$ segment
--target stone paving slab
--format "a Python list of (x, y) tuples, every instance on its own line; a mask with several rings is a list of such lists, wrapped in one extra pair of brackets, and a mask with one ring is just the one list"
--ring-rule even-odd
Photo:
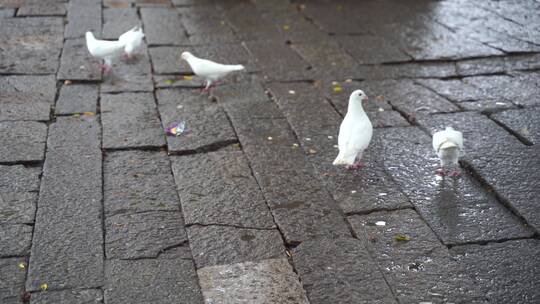
[[(185, 45), (189, 44), (188, 36), (185, 34), (185, 30), (182, 25), (179, 13), (175, 9), (169, 8), (142, 8), (141, 11), (142, 20), (144, 24), (144, 28), (147, 42), (150, 46), (157, 45)], [(163, 26), (165, 24), (168, 26)]]
[(499, 244), (495, 243), (483, 246), (477, 245), (473, 245), (454, 247), (451, 251), (458, 261), (466, 267), (466, 271), (477, 283), (483, 292), (491, 303), (533, 303), (540, 300), (540, 293), (537, 279), (540, 274), (540, 241), (533, 239), (529, 240), (522, 240), (510, 241)]
[(81, 38), (79, 39), (67, 39), (65, 42), (60, 64), (60, 68), (57, 74), (57, 79), (62, 80), (71, 80), (94, 81), (101, 80), (102, 78), (100, 66), (100, 61), (90, 55), (87, 48), (85, 39)]
[(103, 32), (102, 39), (117, 39), (122, 34), (136, 26), (141, 25), (141, 22), (137, 14), (137, 10), (133, 8), (105, 8), (103, 11)]
[(389, 41), (378, 35), (359, 35), (355, 36), (347, 35), (340, 35), (335, 38), (343, 48), (347, 50), (356, 61), (358, 64), (369, 64), (392, 63), (412, 61), (412, 58), (400, 49), (398, 45), (392, 45), (392, 41)]
[(0, 122), (0, 142), (10, 144), (8, 145), (0, 145), (0, 163), (34, 162), (43, 160), (44, 158), (45, 146), (47, 134), (47, 127), (44, 123), (28, 121), (7, 121), (5, 122)]
[(525, 109), (505, 111), (491, 116), (491, 118), (507, 127), (527, 141), (528, 143), (536, 145), (536, 144), (540, 143), (540, 109), (536, 108), (531, 109)]
[(273, 1), (268, 1), (262, 2), (256, 4), (258, 8), (262, 5), (268, 5), (268, 10), (264, 9), (261, 13), (262, 18), (268, 20), (277, 26), (277, 28), (285, 40), (293, 43), (322, 41), (328, 38), (327, 34), (321, 31), (311, 22), (299, 13), (295, 7), (291, 7), (289, 3), (285, 4), (289, 7), (283, 8), (282, 4), (271, 3)]
[(50, 109), (54, 102), (56, 91), (56, 82), (54, 76), (24, 76), (4, 76), (0, 78), (0, 121), (15, 120), (34, 120), (45, 121), (49, 120)]
[(91, 31), (97, 38), (101, 37), (102, 27), (102, 5), (100, 0), (74, 0), (69, 2), (67, 18), (68, 22), (65, 27), (64, 38), (77, 38), (84, 37), (87, 31)]
[(56, 1), (27, 1), (31, 2), (21, 7), (17, 10), (17, 17), (40, 16), (65, 16), (67, 12), (67, 7), (66, 9), (67, 4), (61, 1)]
[(38, 293), (33, 294), (30, 301), (31, 304), (96, 304), (103, 303), (103, 291), (98, 289), (87, 289), (85, 290), (57, 291), (53, 291)]
[(209, 266), (224, 265), (251, 261), (251, 262), (274, 258), (285, 257), (285, 248), (278, 230), (274, 229), (251, 229), (214, 225), (205, 226), (197, 225), (192, 225), (187, 227), (187, 231), (193, 256), (197, 269), (199, 269)]
[(155, 258), (163, 251), (167, 249), (187, 242), (187, 236), (184, 229), (182, 214), (179, 212), (172, 212), (153, 211), (149, 212), (130, 214), (120, 214), (107, 217), (105, 221), (105, 243), (106, 255), (108, 259), (128, 259)]
[(14, 17), (15, 13), (15, 9), (6, 8), (2, 8), (1, 10), (0, 8), (0, 18), (7, 18)]
[(156, 259), (120, 260), (110, 260), (105, 263), (105, 278), (104, 295), (105, 303), (133, 304), (156, 303), (181, 303), (190, 304), (203, 303), (201, 292), (197, 280), (197, 276), (188, 247), (179, 247), (163, 253)]
[(40, 285), (46, 283), (51, 291), (69, 288), (92, 288), (100, 286), (103, 282), (103, 257), (102, 202), (102, 156), (100, 148), (100, 128), (95, 116), (81, 118), (59, 118), (51, 125), (47, 148), (47, 156), (44, 165), (34, 233), (26, 287), (27, 291), (36, 291), (40, 289)]
[(34, 222), (34, 219), (39, 188), (41, 168), (29, 168), (22, 165), (13, 165), (9, 166), (0, 166), (0, 224), (29, 224)]
[(187, 224), (212, 225), (210, 224), (227, 225), (249, 228), (275, 228), (273, 220), (256, 181), (252, 175), (246, 159), (241, 151), (219, 151), (207, 153), (181, 156), (172, 158), (172, 166), (178, 190), (182, 204), (183, 213)]
[(186, 51), (193, 52), (195, 48), (189, 47), (167, 46), (149, 47), (149, 52), (152, 62), (153, 70), (155, 74), (193, 74), (189, 66), (186, 62), (181, 59), (182, 52)]
[[(391, 212), (378, 212), (362, 216), (354, 216), (349, 218), (350, 223), (362, 242), (373, 255), (398, 301), (405, 303), (417, 303), (426, 302), (445, 303), (449, 302), (458, 303), (485, 303), (483, 295), (470, 277), (465, 273), (466, 267), (454, 261), (447, 248), (440, 244), (436, 236), (426, 223), (413, 210), (408, 209)], [(399, 241), (395, 239), (398, 235), (409, 237), (410, 241)], [(386, 222), (384, 226), (375, 226), (378, 221)]]
[(19, 268), (17, 264), (21, 262), (25, 262), (24, 259), (18, 258), (0, 258), (0, 299), (2, 303), (9, 304), (17, 304), (21, 303), (21, 296), (24, 290), (25, 270)]
[(201, 151), (212, 150), (221, 146), (237, 142), (237, 139), (231, 124), (222, 108), (210, 103), (205, 95), (201, 95), (198, 91), (194, 90), (178, 91), (180, 90), (158, 90), (157, 96), (163, 129), (173, 123), (185, 122), (185, 133), (179, 136), (167, 136), (168, 151), (172, 153), (182, 153), (194, 151)]
[(61, 86), (55, 108), (55, 114), (60, 115), (89, 112), (96, 113), (99, 94), (99, 89), (98, 85), (90, 84), (71, 84)]
[(235, 33), (240, 39), (245, 41), (273, 39), (279, 39), (280, 37), (277, 26), (270, 22), (260, 17), (254, 5), (248, 2), (223, 2), (225, 3), (220, 3), (224, 8), (225, 15), (228, 23), (232, 28)]
[(105, 215), (110, 216), (121, 213), (131, 214), (155, 211), (180, 211), (180, 206), (178, 195), (175, 190), (174, 183), (169, 161), (164, 152), (138, 151), (119, 151), (115, 152), (109, 152), (105, 155), (105, 159), (103, 167), (104, 173), (104, 199)]
[(395, 181), (399, 184), (414, 206), (442, 241), (446, 244), (464, 243), (477, 241), (524, 237), (530, 236), (532, 232), (522, 222), (491, 195), (482, 189), (481, 185), (464, 169), (459, 179), (443, 179), (435, 173), (440, 163), (431, 146), (431, 139), (417, 128), (391, 128), (384, 129), (381, 135), (385, 144), (384, 157), (385, 166)]
[(136, 56), (134, 60), (130, 61), (120, 60), (117, 63), (113, 65), (113, 74), (108, 78), (106, 82), (102, 83), (100, 88), (102, 93), (112, 93), (135, 92), (152, 92), (154, 89), (151, 72), (151, 66), (149, 57), (146, 46), (143, 44), (141, 47), (134, 55)]
[(381, 272), (367, 250), (359, 240), (351, 238), (340, 238), (334, 239), (317, 238), (304, 242), (292, 251), (292, 256), (297, 270), (311, 304), (324, 303), (397, 303)]
[(279, 259), (270, 259), (257, 262), (248, 262), (229, 265), (222, 265), (202, 268), (197, 271), (198, 274), (205, 303), (247, 303), (260, 304), (264, 303), (305, 304), (309, 303), (296, 274), (285, 258)]
[(48, 74), (55, 73), (58, 67), (59, 59), (63, 42), (63, 18), (47, 17), (36, 17), (34, 18), (0, 18), (0, 27), (2, 30), (0, 33), (0, 56), (3, 60), (0, 64), (0, 73), (5, 74), (13, 73), (20, 74)]
[(101, 104), (103, 131), (103, 147), (106, 149), (113, 149), (133, 147), (162, 147), (165, 143), (164, 132), (161, 128), (156, 108), (153, 94), (149, 93), (122, 93), (120, 94), (101, 94), (100, 106)]
[(28, 225), (12, 224), (0, 224), (0, 257), (7, 256), (25, 256), (29, 254), (32, 237), (32, 227)]

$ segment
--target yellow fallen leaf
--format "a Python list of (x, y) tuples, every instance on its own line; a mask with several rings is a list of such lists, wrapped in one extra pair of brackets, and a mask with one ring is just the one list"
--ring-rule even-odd
[(308, 151), (310, 154), (314, 154), (318, 152), (317, 151), (313, 149), (309, 149)]
[(93, 116), (96, 114), (93, 112), (84, 112), (83, 115), (89, 116)]
[(170, 79), (166, 79), (168, 80), (165, 80), (165, 84), (170, 85), (171, 85), (175, 82), (174, 81)]
[(25, 269), (26, 268), (26, 264), (23, 262), (19, 262), (17, 265), (17, 267), (21, 269)]
[(193, 76), (188, 75), (184, 75), (183, 78), (185, 80), (192, 80), (193, 78)]
[(339, 5), (338, 4), (336, 8), (339, 12), (340, 11), (343, 9), (343, 6)]
[(342, 92), (342, 87), (338, 86), (334, 86), (333, 88), (333, 92), (335, 93), (339, 93)]
[(380, 101), (384, 100), (384, 96), (380, 95), (379, 95), (375, 98)]
[(73, 117), (80, 117), (80, 114), (76, 113), (77, 114), (73, 114)]
[(44, 283), (40, 285), (40, 289), (43, 291), (47, 291), (48, 289), (48, 284), (46, 283)]
[(288, 30), (290, 29), (290, 26), (288, 25), (283, 25), (283, 30), (287, 31)]
[(406, 242), (410, 241), (410, 237), (409, 237), (405, 235), (400, 234), (396, 234), (394, 238), (396, 241), (401, 242)]

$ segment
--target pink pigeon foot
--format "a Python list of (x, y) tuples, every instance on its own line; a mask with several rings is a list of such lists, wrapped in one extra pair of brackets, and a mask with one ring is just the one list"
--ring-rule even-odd
[(364, 166), (365, 165), (361, 162), (357, 162), (351, 165), (347, 165), (346, 168), (350, 170), (357, 170)]
[(437, 168), (436, 174), (440, 176), (444, 176), (443, 177), (447, 175), (448, 172), (443, 168), (439, 168), (438, 170)]
[(448, 175), (452, 177), (457, 177), (461, 175), (459, 174), (461, 174), (459, 170), (455, 170), (453, 171)]

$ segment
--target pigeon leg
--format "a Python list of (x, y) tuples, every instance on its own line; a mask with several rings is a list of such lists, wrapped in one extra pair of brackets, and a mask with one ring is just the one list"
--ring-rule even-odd
[(202, 90), (202, 92), (205, 93), (209, 92), (209, 88), (211, 87), (212, 83), (212, 82), (208, 80), (206, 81), (206, 85)]
[(436, 174), (440, 176), (444, 176), (443, 177), (447, 175), (448, 172), (447, 171), (444, 167), (437, 169)]
[(347, 165), (346, 168), (350, 170), (357, 170), (363, 167), (365, 165), (360, 161), (359, 161), (355, 162), (355, 163), (351, 165)]
[(456, 177), (460, 176), (461, 172), (457, 169), (454, 170), (448, 175), (452, 177)]

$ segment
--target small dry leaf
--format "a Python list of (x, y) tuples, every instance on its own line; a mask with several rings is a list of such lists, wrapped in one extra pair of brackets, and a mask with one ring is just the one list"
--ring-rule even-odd
[(409, 237), (405, 235), (400, 234), (396, 234), (394, 237), (395, 240), (399, 242), (406, 242), (410, 241), (410, 237)]
[(40, 289), (43, 291), (47, 291), (48, 289), (48, 284), (46, 283), (44, 283), (40, 285)]
[(170, 85), (172, 85), (174, 82), (175, 81), (171, 79), (167, 79), (166, 81), (165, 79), (165, 84)]
[(317, 151), (313, 149), (309, 149), (308, 151), (310, 154), (314, 154), (318, 152)]
[(65, 80), (64, 83), (64, 85), (68, 85), (72, 84), (72, 81), (70, 80)]
[(234, 148), (240, 148), (240, 144), (238, 143), (236, 143), (232, 145)]
[(84, 112), (83, 115), (89, 116), (93, 116), (96, 114), (93, 112)]
[(25, 269), (26, 268), (26, 264), (23, 262), (19, 262), (17, 265), (17, 267), (21, 269)]
[(283, 30), (287, 31), (288, 30), (290, 29), (290, 26), (288, 25), (283, 25)]
[(380, 101), (383, 101), (384, 100), (384, 96), (380, 95), (376, 96), (376, 99)]
[(339, 93), (342, 92), (342, 88), (339, 86), (334, 86), (333, 88), (333, 92), (335, 93)]
[(185, 80), (192, 80), (193, 78), (193, 76), (188, 75), (184, 75), (183, 78)]
[(292, 257), (292, 255), (288, 249), (286, 249), (286, 253), (288, 257)]
[(273, 140), (273, 137), (268, 137), (266, 138), (270, 141)]
[(80, 117), (80, 114), (76, 113), (77, 114), (73, 114), (73, 117)]

